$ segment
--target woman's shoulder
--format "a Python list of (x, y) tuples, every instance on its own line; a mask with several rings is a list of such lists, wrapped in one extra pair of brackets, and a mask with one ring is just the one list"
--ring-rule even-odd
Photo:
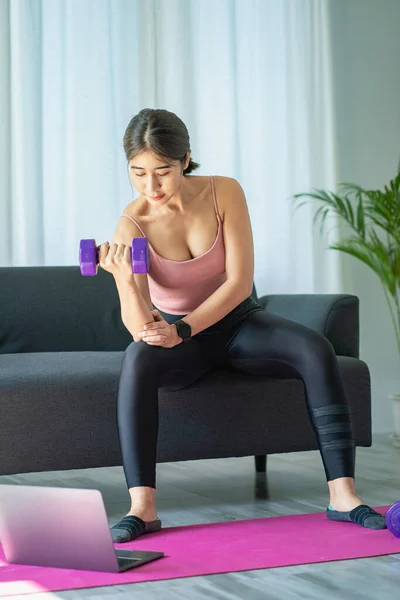
[(143, 204), (143, 198), (141, 203), (140, 201), (140, 197), (133, 200), (123, 208), (120, 215), (115, 234), (119, 238), (122, 243), (126, 243), (134, 237), (139, 237), (143, 235), (141, 229), (140, 229), (143, 223), (141, 223), (141, 214), (143, 214), (139, 208), (140, 204)]
[(216, 185), (219, 185), (220, 188), (226, 190), (232, 190), (241, 188), (239, 181), (233, 177), (215, 175), (217, 176), (213, 176)]
[(212, 175), (210, 176), (198, 176), (199, 188), (201, 190), (207, 189), (209, 180), (213, 178), (214, 186), (215, 198), (222, 221), (223, 220), (227, 210), (232, 210), (236, 203), (235, 200), (241, 201), (244, 197), (244, 192), (238, 180), (233, 177), (218, 175)]
[(141, 195), (130, 202), (122, 209), (121, 218), (124, 214), (139, 220), (145, 213), (146, 204), (145, 200)]
[(214, 178), (213, 179), (215, 183), (221, 185), (226, 186), (238, 184), (238, 182), (235, 178), (227, 176), (217, 175), (189, 175), (186, 177), (197, 181), (200, 183), (205, 183), (209, 182), (210, 178)]
[(216, 175), (214, 176), (213, 176), (215, 180), (220, 182), (221, 184), (228, 185), (240, 185), (237, 179), (233, 177), (229, 176), (226, 176)]
[(224, 216), (227, 210), (234, 210), (237, 203), (241, 203), (245, 198), (242, 187), (238, 180), (232, 177), (224, 176), (214, 176), (215, 184), (215, 193), (219, 208), (222, 216)]

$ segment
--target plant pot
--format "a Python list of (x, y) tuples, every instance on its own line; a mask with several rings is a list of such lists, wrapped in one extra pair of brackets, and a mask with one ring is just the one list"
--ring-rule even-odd
[(392, 394), (388, 396), (392, 401), (393, 408), (394, 426), (394, 433), (392, 436), (394, 446), (400, 448), (400, 394)]

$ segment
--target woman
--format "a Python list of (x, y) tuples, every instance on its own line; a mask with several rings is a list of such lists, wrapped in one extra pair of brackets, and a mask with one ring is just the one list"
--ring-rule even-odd
[[(134, 339), (124, 353), (118, 391), (117, 418), (124, 471), (131, 499), (130, 512), (111, 529), (114, 542), (130, 541), (142, 534), (162, 529), (156, 510), (156, 451), (158, 428), (158, 390), (167, 374), (176, 387), (185, 387), (213, 368), (225, 366), (263, 375), (268, 359), (282, 360), (297, 370), (305, 385), (308, 414), (317, 437), (329, 490), (330, 504), (327, 508), (327, 517), (333, 520), (350, 521), (371, 529), (385, 528), (385, 518), (366, 505), (356, 494), (354, 483), (354, 446), (348, 401), (333, 347), (324, 336), (304, 326), (269, 313), (251, 298), (254, 268), (252, 232), (244, 192), (234, 178), (197, 176), (190, 175), (199, 165), (191, 159), (190, 139), (186, 126), (176, 115), (165, 110), (144, 109), (131, 119), (124, 136), (124, 146), (131, 181), (140, 196), (127, 205), (121, 216), (111, 245), (107, 242), (100, 247), (100, 266), (114, 276), (120, 299), (122, 320)], [(130, 249), (132, 237), (147, 237), (150, 250), (150, 270), (148, 275), (132, 275)]]

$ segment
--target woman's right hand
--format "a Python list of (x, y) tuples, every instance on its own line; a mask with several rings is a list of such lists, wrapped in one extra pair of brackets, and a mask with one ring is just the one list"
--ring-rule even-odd
[(112, 243), (111, 246), (108, 241), (99, 246), (99, 266), (114, 276), (114, 278), (120, 281), (132, 281), (133, 271), (132, 272), (131, 253), (131, 247), (123, 244)]

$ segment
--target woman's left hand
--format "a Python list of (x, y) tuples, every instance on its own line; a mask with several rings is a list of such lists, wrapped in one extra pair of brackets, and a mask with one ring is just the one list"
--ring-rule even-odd
[(156, 321), (144, 325), (144, 330), (138, 332), (139, 337), (145, 342), (150, 345), (159, 346), (166, 348), (171, 348), (183, 342), (177, 333), (176, 326), (168, 324), (161, 316), (157, 310), (153, 310), (152, 313)]

